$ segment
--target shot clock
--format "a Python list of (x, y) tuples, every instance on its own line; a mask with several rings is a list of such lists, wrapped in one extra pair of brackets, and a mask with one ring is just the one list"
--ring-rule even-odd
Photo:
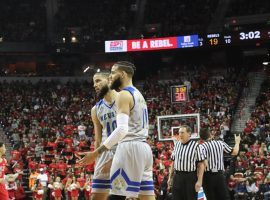
[(179, 85), (175, 86), (171, 86), (171, 102), (174, 103), (179, 103), (188, 101), (189, 98), (188, 93), (188, 89), (186, 85)]

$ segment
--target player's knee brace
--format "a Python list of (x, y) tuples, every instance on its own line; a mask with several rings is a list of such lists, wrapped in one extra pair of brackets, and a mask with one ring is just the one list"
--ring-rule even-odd
[(111, 195), (110, 195), (107, 200), (124, 200), (127, 198), (125, 196)]

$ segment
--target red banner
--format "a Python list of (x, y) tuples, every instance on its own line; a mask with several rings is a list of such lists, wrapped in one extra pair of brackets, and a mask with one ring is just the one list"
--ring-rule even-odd
[(131, 40), (127, 40), (127, 51), (139, 51), (154, 50), (173, 49), (177, 48), (177, 37), (168, 37), (166, 38), (157, 38), (145, 39)]

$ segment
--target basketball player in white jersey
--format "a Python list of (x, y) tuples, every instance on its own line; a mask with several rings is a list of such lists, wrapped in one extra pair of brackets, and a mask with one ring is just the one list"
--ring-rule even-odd
[[(95, 141), (95, 149), (97, 149), (108, 137), (116, 127), (116, 113), (115, 100), (117, 93), (115, 90), (110, 90), (108, 85), (109, 81), (109, 77), (110, 73), (106, 72), (97, 72), (93, 78), (94, 87), (100, 101), (92, 108), (91, 113), (91, 117), (94, 125)], [(91, 200), (107, 200), (109, 194), (110, 186), (110, 176), (109, 172), (111, 163), (116, 147), (112, 147), (111, 151), (106, 151), (101, 154), (97, 157), (95, 167), (92, 186), (92, 191)], [(109, 169), (103, 169), (107, 167), (109, 166)]]
[[(78, 162), (85, 165), (93, 162), (96, 157), (105, 151), (111, 149), (114, 145), (118, 143), (117, 149), (113, 160), (110, 172), (111, 184), (111, 194), (138, 198), (141, 200), (155, 200), (152, 172), (153, 158), (151, 148), (146, 141), (148, 134), (148, 114), (146, 102), (142, 95), (132, 84), (132, 78), (134, 74), (135, 67), (132, 63), (124, 61), (119, 61), (112, 66), (110, 78), (110, 85), (111, 89), (115, 89), (120, 91), (116, 99), (117, 113), (117, 127), (98, 149), (89, 153), (82, 159)], [(116, 200), (113, 195), (109, 200)]]

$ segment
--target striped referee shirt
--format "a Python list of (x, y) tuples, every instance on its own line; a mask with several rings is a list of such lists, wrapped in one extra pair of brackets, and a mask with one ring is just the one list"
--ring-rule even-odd
[(202, 161), (206, 159), (206, 156), (203, 150), (197, 142), (193, 140), (189, 140), (187, 143), (183, 144), (179, 141), (175, 141), (174, 145), (174, 149), (172, 153), (171, 157), (174, 162), (174, 169), (178, 171), (191, 172), (197, 171), (196, 170), (197, 168), (196, 163), (200, 161)]
[(224, 152), (230, 154), (232, 151), (234, 149), (224, 142), (219, 140), (211, 140), (207, 141), (200, 145), (203, 147), (207, 157), (207, 164), (206, 171), (211, 171), (224, 170), (224, 159), (223, 161)]

